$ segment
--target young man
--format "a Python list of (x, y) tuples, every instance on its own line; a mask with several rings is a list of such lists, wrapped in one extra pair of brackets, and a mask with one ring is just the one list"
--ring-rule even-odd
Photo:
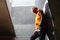
[(34, 12), (36, 14), (36, 18), (35, 25), (36, 25), (34, 34), (32, 35), (30, 40), (35, 40), (38, 36), (39, 38), (39, 40), (45, 40), (45, 37), (46, 33), (49, 39), (50, 40), (56, 40), (55, 37), (54, 26), (51, 14), (48, 4), (47, 2), (45, 5), (45, 10), (42, 11), (41, 9), (39, 12), (38, 8), (34, 8), (33, 10), (33, 14)]
[(31, 36), (30, 40), (35, 40), (38, 36), (40, 40), (40, 26), (42, 19), (42, 14), (41, 16), (42, 10), (38, 10), (37, 6), (36, 8), (35, 6), (32, 10), (32, 12), (36, 14), (35, 25), (35, 31), (33, 35)]

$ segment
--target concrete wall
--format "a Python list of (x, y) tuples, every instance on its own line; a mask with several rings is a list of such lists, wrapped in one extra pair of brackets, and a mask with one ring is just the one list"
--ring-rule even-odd
[(35, 18), (35, 14), (33, 14), (31, 9), (32, 9), (33, 6), (28, 6), (24, 7), (13, 7), (12, 11), (13, 21), (14, 24), (33, 24), (35, 21), (34, 22)]

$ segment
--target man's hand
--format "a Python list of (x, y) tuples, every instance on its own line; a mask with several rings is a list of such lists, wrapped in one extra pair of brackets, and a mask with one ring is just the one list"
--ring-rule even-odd
[(36, 30), (34, 31), (41, 31), (38, 29)]
[(40, 30), (38, 29), (39, 30), (35, 30), (34, 34), (38, 33), (40, 36)]

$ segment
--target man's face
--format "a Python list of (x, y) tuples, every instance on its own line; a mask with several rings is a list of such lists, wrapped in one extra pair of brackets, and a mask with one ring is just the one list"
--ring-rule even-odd
[(32, 9), (33, 13), (37, 14), (38, 10), (39, 9), (33, 9), (33, 11)]

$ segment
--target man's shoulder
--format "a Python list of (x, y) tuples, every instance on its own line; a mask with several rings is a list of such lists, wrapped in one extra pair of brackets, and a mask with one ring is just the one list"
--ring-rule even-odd
[(38, 11), (40, 12), (44, 10), (40, 9)]
[(42, 16), (44, 14), (43, 11), (43, 10), (40, 9), (39, 12)]

